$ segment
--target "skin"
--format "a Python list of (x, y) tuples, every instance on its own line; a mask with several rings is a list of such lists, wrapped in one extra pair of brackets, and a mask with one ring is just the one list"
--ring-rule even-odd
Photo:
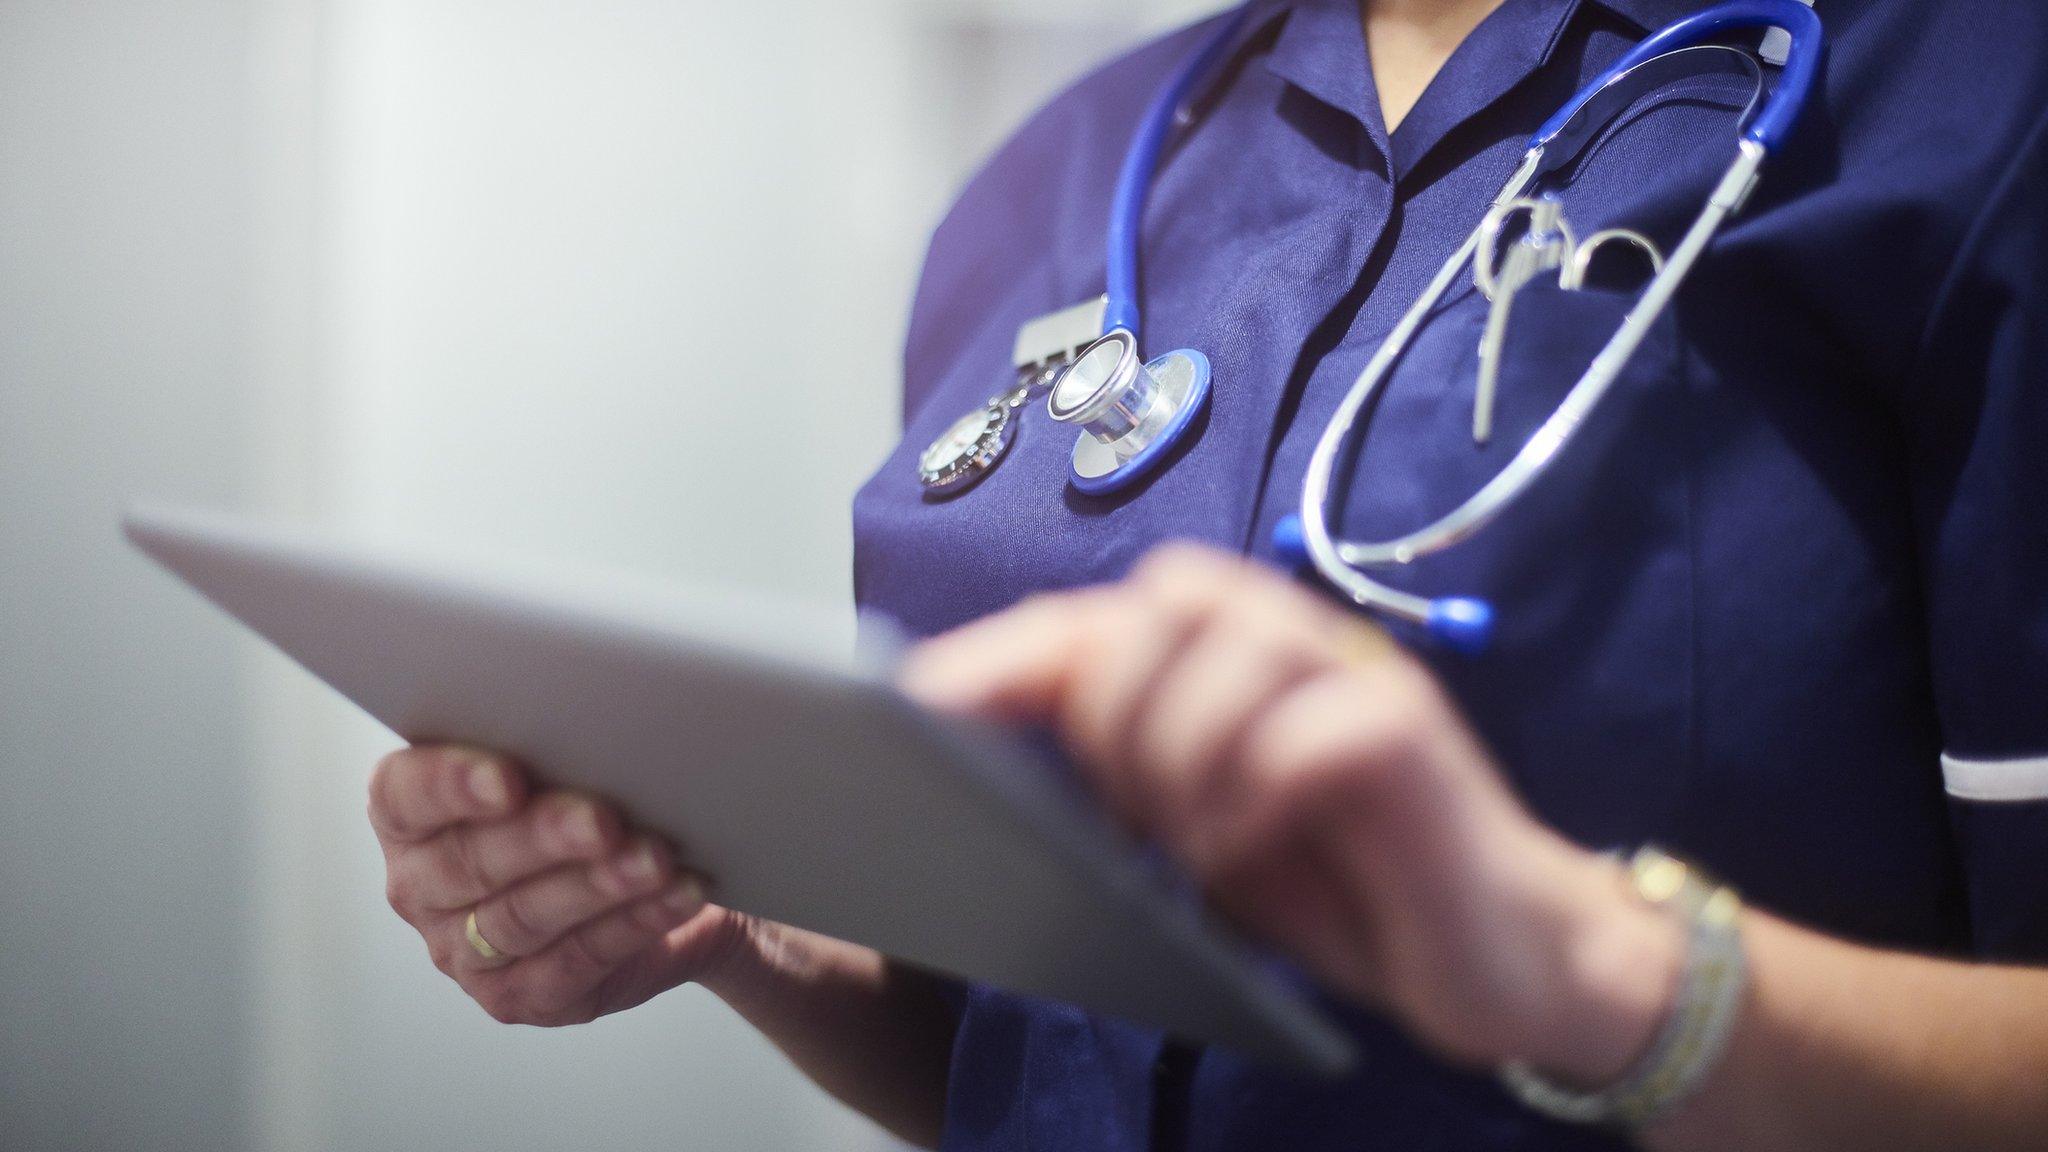
[[(1426, 669), (1357, 618), (1267, 571), (1220, 554), (1170, 547), (1118, 585), (1033, 600), (922, 646), (905, 665), (904, 689), (934, 709), (1054, 727), (1110, 807), (1135, 831), (1162, 844), (1243, 927), (1292, 952), (1329, 986), (1387, 1014), (1447, 1061), (1482, 1068), (1521, 1058), (1558, 1080), (1592, 1087), (1612, 1081), (1644, 1047), (1669, 1008), (1683, 951), (1674, 921), (1634, 900), (1612, 865), (1563, 839), (1531, 815)], [(386, 855), (391, 905), (422, 936), (436, 965), (498, 1021), (548, 1026), (585, 1022), (693, 980), (720, 996), (828, 1091), (912, 1144), (937, 1145), (954, 1024), (933, 982), (866, 949), (707, 905), (704, 883), (676, 873), (673, 850), (592, 798), (538, 789), (518, 767), (480, 750), (429, 746), (387, 756), (372, 779), (370, 817)], [(2048, 1131), (2048, 972), (1886, 953), (1835, 940), (1752, 910), (1743, 929), (1753, 977), (1729, 1050), (1700, 1092), (1639, 1141), (1669, 1152), (1856, 1152), (2044, 1149)], [(1456, 46), (1501, 0), (1361, 0), (1385, 124), (1397, 128)], [(463, 936), (470, 911), (502, 957), (485, 961)]]
[(1455, 48), (1504, 0), (1361, 0), (1360, 5), (1372, 70), (1387, 132), (1397, 129)]
[[(1646, 1046), (1669, 1008), (1684, 950), (1677, 921), (1634, 898), (1607, 860), (1562, 839), (1531, 816), (1425, 668), (1351, 613), (1269, 570), (1217, 552), (1168, 547), (1119, 585), (1034, 600), (929, 643), (905, 670), (910, 692), (938, 709), (1053, 726), (1106, 800), (1140, 834), (1161, 843), (1240, 923), (1306, 962), (1322, 982), (1392, 1017), (1447, 1061), (1483, 1068), (1522, 1058), (1557, 1080), (1591, 1087), (1613, 1081)], [(1743, 931), (1754, 974), (1730, 1050), (1698, 1094), (1639, 1140), (1673, 1152), (2048, 1148), (2048, 972), (1890, 953), (1845, 943), (1752, 910)]]
[[(931, 978), (896, 967), (871, 950), (741, 915), (706, 901), (708, 886), (701, 878), (676, 872), (674, 850), (652, 834), (629, 829), (614, 808), (585, 795), (534, 788), (527, 774), (503, 758), (460, 746), (430, 746), (397, 751), (380, 761), (370, 783), (370, 820), (385, 855), (389, 904), (422, 936), (434, 965), (499, 1022), (549, 1027), (577, 1024), (632, 1007), (684, 982), (700, 983), (742, 1014), (824, 1089), (913, 1144), (936, 1145), (953, 1023)], [(473, 911), (479, 933), (502, 955), (487, 960), (468, 941), (464, 925)]]

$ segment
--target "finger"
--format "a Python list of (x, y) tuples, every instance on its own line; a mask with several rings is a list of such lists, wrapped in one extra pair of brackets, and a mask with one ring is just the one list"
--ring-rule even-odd
[[(1200, 547), (1165, 546), (1150, 553), (1121, 588), (1107, 625), (1088, 630), (1093, 642), (1067, 681), (1068, 694), (1059, 710), (1061, 729), (1106, 796), (1143, 827), (1157, 830), (1189, 764), (1184, 759), (1146, 755), (1148, 735), (1160, 725), (1172, 726), (1179, 741), (1191, 733), (1197, 744), (1222, 744), (1276, 687), (1268, 682), (1281, 677), (1265, 667), (1282, 655), (1293, 654), (1306, 666), (1326, 647), (1316, 630), (1327, 623), (1328, 609), (1301, 601), (1292, 587), (1240, 559)], [(1197, 701), (1189, 707), (1178, 692), (1191, 649), (1206, 637), (1206, 667), (1196, 671)]]
[(1087, 639), (1091, 607), (1109, 594), (1100, 590), (1034, 596), (1013, 607), (916, 646), (906, 657), (898, 679), (905, 692), (931, 708), (1017, 722), (1047, 721), (1060, 696), (1064, 677), (1076, 665), (1076, 656)]
[(396, 846), (386, 860), (392, 887), (407, 911), (442, 912), (468, 908), (492, 895), (566, 862), (602, 860), (616, 848), (624, 836), (623, 821), (613, 808), (577, 794), (555, 791), (544, 794), (510, 819), (484, 824), (458, 824), (423, 842)]
[(1211, 550), (1187, 545), (1167, 545), (1149, 554), (1123, 585), (1031, 597), (1008, 609), (918, 645), (906, 658), (900, 677), (905, 691), (932, 707), (1018, 721), (1048, 721), (1086, 644), (1099, 634), (1121, 635), (1123, 631), (1104, 602), (1129, 604), (1130, 593), (1150, 591), (1140, 601), (1177, 593), (1196, 600), (1212, 599), (1233, 579), (1241, 579), (1250, 565)]
[(1215, 786), (1228, 790), (1229, 803), (1215, 805), (1176, 842), (1176, 853), (1199, 874), (1210, 875), (1239, 869), (1278, 842), (1299, 832), (1291, 827), (1321, 807), (1344, 807), (1353, 819), (1367, 815), (1374, 783), (1400, 770), (1411, 756), (1408, 721), (1390, 713), (1384, 679), (1357, 667), (1343, 667), (1313, 674), (1274, 700), (1244, 730), (1238, 752), (1225, 767), (1226, 780)]
[(1306, 649), (1318, 650), (1334, 662), (1368, 662), (1381, 658), (1406, 660), (1406, 655), (1385, 631), (1370, 621), (1262, 565), (1208, 548), (1170, 545), (1155, 551), (1140, 571), (1158, 585), (1208, 586), (1222, 593), (1222, 607), (1234, 616), (1272, 631)]
[(1231, 770), (1249, 727), (1275, 703), (1324, 665), (1318, 652), (1278, 640), (1272, 632), (1234, 615), (1214, 618), (1187, 643), (1180, 656), (1162, 676), (1133, 719), (1132, 771), (1147, 777), (1155, 805), (1153, 830), (1169, 840), (1175, 840), (1234, 800), (1233, 784), (1242, 775)]
[(1232, 601), (1252, 589), (1249, 578), (1254, 569), (1242, 562), (1207, 549), (1183, 545), (1168, 545), (1150, 552), (1115, 593), (1096, 609), (1102, 617), (1086, 630), (1090, 643), (1082, 662), (1067, 679), (1068, 694), (1061, 711), (1062, 728), (1088, 752), (1105, 761), (1121, 760), (1131, 752), (1134, 718), (1188, 644), (1218, 616), (1231, 610)]
[(1193, 636), (1133, 721), (1142, 760), (1153, 771), (1185, 770), (1199, 773), (1232, 752), (1245, 724), (1283, 691), (1321, 670), (1375, 661), (1382, 655), (1398, 656), (1398, 651), (1381, 630), (1352, 614), (1335, 609), (1292, 584), (1253, 570), (1241, 570), (1197, 636)]
[(1255, 855), (1290, 830), (1339, 835), (1351, 846), (1350, 858), (1366, 873), (1377, 869), (1376, 861), (1398, 860), (1425, 874), (1449, 874), (1472, 843), (1489, 841), (1493, 829), (1519, 827), (1530, 819), (1478, 737), (1466, 726), (1428, 671), (1405, 657), (1345, 664), (1309, 678), (1260, 715), (1248, 729), (1235, 765), (1238, 800), (1222, 818), (1202, 821), (1202, 835), (1184, 840), (1190, 859), (1210, 863)]
[[(476, 930), (501, 955), (487, 960), (465, 941), (465, 951), (475, 967), (499, 967), (544, 951), (572, 929), (633, 900), (654, 893), (674, 877), (673, 855), (657, 841), (645, 838), (635, 840), (613, 858), (594, 865), (565, 865), (485, 900), (474, 909)], [(454, 924), (449, 930), (463, 932), (463, 924)]]
[(526, 785), (523, 774), (501, 758), (473, 749), (450, 745), (416, 747), (393, 753), (380, 762), (370, 781), (370, 819), (379, 839), (387, 845), (417, 843), (461, 821), (502, 818), (516, 809), (525, 797)]
[(1185, 600), (1147, 603), (1137, 592), (1126, 591), (1100, 612), (1108, 618), (1087, 629), (1077, 645), (1074, 668), (1065, 676), (1053, 717), (1066, 746), (1111, 806), (1144, 827), (1151, 822), (1149, 780), (1131, 761), (1135, 718), (1192, 635), (1200, 631), (1204, 622), (1199, 610)]
[(503, 972), (502, 979), (515, 980), (526, 989), (524, 998), (539, 1024), (561, 1024), (585, 1021), (615, 1006), (597, 1003), (598, 994), (620, 975), (622, 967), (661, 943), (666, 935), (694, 919), (706, 909), (706, 889), (699, 879), (685, 875), (660, 892), (615, 909), (572, 930), (548, 948)]

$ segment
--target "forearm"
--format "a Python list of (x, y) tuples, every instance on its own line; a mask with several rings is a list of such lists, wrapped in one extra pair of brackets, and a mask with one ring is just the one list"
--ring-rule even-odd
[(1730, 1050), (1700, 1092), (1671, 1117), (1644, 1134), (1643, 1143), (1658, 1152), (1796, 1152), (1918, 1150), (1960, 1152), (2048, 1148), (2048, 971), (1941, 961), (1851, 945), (1753, 913), (1744, 933), (1754, 977)]
[(870, 949), (782, 926), (760, 925), (750, 929), (751, 939), (731, 949), (731, 959), (699, 981), (762, 1033), (819, 1087), (908, 1142), (935, 1148), (942, 1126), (947, 1072), (956, 1020), (934, 978), (890, 961)]

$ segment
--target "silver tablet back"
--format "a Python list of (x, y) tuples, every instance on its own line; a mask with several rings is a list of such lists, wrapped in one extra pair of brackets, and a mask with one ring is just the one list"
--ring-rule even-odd
[(1352, 1058), (1348, 1040), (1155, 879), (1097, 813), (1065, 792), (1009, 737), (922, 713), (859, 662), (814, 649), (790, 613), (715, 601), (634, 579), (546, 574), (429, 559), (212, 514), (158, 509), (131, 512), (124, 529), (138, 547), (408, 741), (459, 741), (506, 751), (549, 782), (612, 796), (638, 821), (669, 834), (729, 907), (870, 946), (920, 966), (1160, 1027), (1190, 1040), (1225, 1043), (1259, 1056), (1334, 1074)]

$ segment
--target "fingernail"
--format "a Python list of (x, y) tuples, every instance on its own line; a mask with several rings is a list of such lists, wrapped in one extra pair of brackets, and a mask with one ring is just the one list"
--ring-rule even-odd
[(706, 904), (706, 893), (702, 882), (694, 877), (685, 877), (669, 889), (662, 898), (662, 905), (678, 917), (692, 915)]
[(496, 766), (489, 764), (478, 764), (470, 770), (467, 778), (469, 790), (475, 799), (487, 810), (494, 811), (502, 809), (510, 802), (509, 790), (502, 774)]

